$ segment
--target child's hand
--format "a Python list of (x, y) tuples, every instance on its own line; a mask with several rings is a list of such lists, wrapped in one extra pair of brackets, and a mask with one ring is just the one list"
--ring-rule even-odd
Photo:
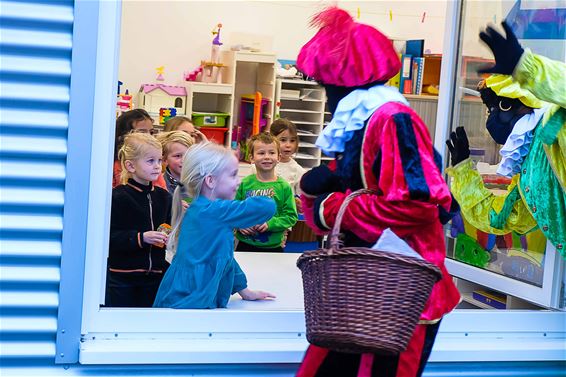
[(274, 299), (277, 297), (276, 296), (270, 293), (262, 291), (255, 291), (248, 289), (250, 288), (246, 288), (238, 292), (242, 298), (243, 300), (252, 301), (270, 299)]
[(298, 213), (303, 213), (302, 207), (302, 203), (300, 199), (301, 198), (295, 198), (296, 208)]
[(143, 242), (149, 244), (154, 245), (160, 247), (162, 247), (167, 243), (168, 237), (165, 233), (157, 231), (147, 231), (143, 233)]
[(189, 207), (189, 203), (184, 200), (181, 201), (181, 202), (183, 209), (184, 210), (185, 210)]
[(196, 129), (191, 133), (191, 135), (195, 140), (196, 143), (207, 142), (208, 140), (207, 138), (200, 130)]
[(251, 227), (249, 228), (239, 229), (238, 231), (245, 236), (252, 236), (258, 233), (257, 232), (255, 229), (255, 227)]
[(265, 223), (258, 225), (254, 226), (254, 229), (257, 231), (255, 232), (261, 233), (266, 232), (268, 229), (268, 224), (266, 223)]

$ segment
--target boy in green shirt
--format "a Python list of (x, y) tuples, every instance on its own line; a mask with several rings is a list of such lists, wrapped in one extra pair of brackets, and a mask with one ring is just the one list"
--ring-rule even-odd
[(273, 252), (283, 252), (283, 244), (287, 230), (297, 222), (298, 218), (294, 196), (290, 184), (275, 174), (275, 169), (280, 157), (280, 147), (277, 138), (268, 133), (261, 133), (252, 137), (248, 144), (252, 162), (256, 168), (256, 173), (248, 176), (243, 179), (238, 189), (235, 200), (243, 200), (252, 196), (266, 196), (274, 199), (277, 205), (277, 212), (268, 222), (244, 229), (239, 229), (236, 236), (239, 241), (236, 251)]

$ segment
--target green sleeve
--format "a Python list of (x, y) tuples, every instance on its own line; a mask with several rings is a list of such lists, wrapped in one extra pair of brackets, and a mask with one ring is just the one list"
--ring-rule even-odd
[(245, 199), (245, 195), (244, 182), (242, 181), (238, 188), (237, 192), (236, 193), (235, 200), (243, 200)]
[(286, 230), (294, 226), (298, 219), (295, 200), (291, 187), (286, 181), (280, 190), (282, 191), (282, 196), (283, 200), (282, 205), (278, 213), (267, 222), (268, 230), (274, 232), (281, 232)]
[(451, 191), (459, 204), (462, 215), (472, 226), (484, 232), (503, 236), (513, 230), (520, 234), (525, 234), (537, 226), (536, 222), (526, 207), (520, 196), (519, 189), (517, 185), (518, 175), (514, 177), (505, 195), (495, 195), (484, 186), (481, 176), (472, 166), (472, 160), (468, 159), (445, 171), (453, 178), (451, 185)]
[(513, 77), (520, 83), (521, 87), (528, 90), (538, 98), (547, 102), (555, 104), (566, 109), (566, 65), (562, 62), (549, 59), (543, 56), (534, 54), (528, 49), (526, 49), (513, 73)]

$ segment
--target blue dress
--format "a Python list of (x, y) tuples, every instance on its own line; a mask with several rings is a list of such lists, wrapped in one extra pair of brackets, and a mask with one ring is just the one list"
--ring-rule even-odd
[(172, 308), (225, 308), (231, 295), (247, 287), (246, 276), (234, 258), (234, 238), (233, 229), (238, 228), (245, 228), (266, 222), (275, 214), (276, 206), (274, 200), (264, 197), (254, 197), (241, 201), (217, 200), (212, 201), (201, 195), (191, 203), (182, 220), (176, 254), (161, 283), (153, 306)]

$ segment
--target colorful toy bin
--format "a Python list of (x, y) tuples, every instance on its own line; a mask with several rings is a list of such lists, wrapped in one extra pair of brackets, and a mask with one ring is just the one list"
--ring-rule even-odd
[(208, 139), (210, 141), (220, 144), (224, 144), (225, 140), (225, 134), (228, 129), (229, 128), (213, 127), (200, 127), (199, 129)]
[(215, 113), (209, 112), (211, 113), (201, 112), (193, 112), (191, 117), (194, 125), (198, 127), (224, 127), (227, 123), (227, 119), (230, 115), (227, 113)]
[(255, 95), (244, 95), (241, 98), (238, 126), (240, 131), (238, 135), (238, 141), (247, 140), (252, 134), (253, 125), (255, 112), (254, 107), (256, 107), (259, 112), (259, 120), (258, 124), (260, 133), (267, 127), (268, 121), (266, 116), (268, 104), (269, 104), (270, 100), (263, 97), (257, 104), (255, 100)]

